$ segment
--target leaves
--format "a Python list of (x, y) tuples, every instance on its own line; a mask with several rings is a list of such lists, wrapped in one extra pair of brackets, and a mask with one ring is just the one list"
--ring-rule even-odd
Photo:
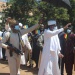
[[(7, 4), (12, 6), (8, 9), (4, 11), (9, 11), (7, 12), (6, 12), (6, 16), (10, 16), (18, 20), (24, 24), (31, 25), (35, 24), (35, 22), (36, 24), (41, 17), (42, 19), (43, 17), (44, 23), (48, 23), (46, 22), (51, 19), (55, 19), (59, 21), (63, 21), (61, 20), (66, 21), (68, 21), (70, 16), (69, 17), (68, 10), (64, 8), (59, 7), (61, 8), (58, 8), (53, 5), (49, 3), (45, 2), (42, 1), (38, 3), (38, 2), (35, 1), (37, 0), (9, 0), (11, 1)], [(29, 13), (30, 12), (34, 13), (33, 14), (33, 16), (30, 16)], [(73, 9), (72, 11), (74, 11)]]

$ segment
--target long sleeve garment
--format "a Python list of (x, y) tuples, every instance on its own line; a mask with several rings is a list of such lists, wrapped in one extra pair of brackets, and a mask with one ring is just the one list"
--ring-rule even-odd
[(58, 65), (58, 54), (60, 53), (60, 49), (61, 49), (58, 37), (57, 33), (58, 34), (63, 31), (63, 28), (53, 31), (48, 30), (50, 29), (44, 31), (44, 45), (42, 55), (41, 62), (39, 70), (38, 75), (60, 75), (60, 73)]
[[(0, 59), (4, 58), (3, 57), (2, 52), (2, 47), (0, 47)], [(3, 32), (0, 31), (0, 36), (2, 37)]]
[[(14, 46), (19, 49), (19, 44), (18, 46), (19, 42), (19, 38), (18, 40), (19, 36), (18, 38), (18, 33), (13, 33), (12, 30), (10, 34), (10, 32), (6, 32), (2, 40), (2, 43), (0, 40), (0, 47), (2, 47), (6, 49), (7, 51), (7, 46), (9, 46), (5, 44), (4, 45), (5, 41), (6, 43), (9, 38), (10, 36), (10, 43), (14, 45), (12, 46)], [(37, 28), (38, 28), (39, 25), (37, 24), (27, 29), (24, 29), (20, 30), (21, 34), (20, 36), (21, 36), (34, 30)], [(9, 55), (9, 54), (10, 53), (6, 54)]]
[[(24, 56), (25, 57), (21, 56), (21, 64), (23, 64), (25, 62), (26, 65), (28, 57), (29, 51), (30, 50), (32, 50), (29, 40), (27, 34), (24, 34), (22, 37), (23, 45), (24, 43), (24, 48), (23, 48), (25, 52), (24, 51)], [(25, 60), (25, 61), (24, 62), (24, 60)]]
[(29, 41), (28, 38), (27, 34), (24, 34), (22, 37), (22, 39), (24, 43), (24, 46), (25, 44), (30, 51), (32, 49)]

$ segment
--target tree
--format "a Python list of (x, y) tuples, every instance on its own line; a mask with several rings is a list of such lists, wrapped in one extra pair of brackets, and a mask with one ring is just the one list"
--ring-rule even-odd
[(70, 0), (71, 4), (71, 8), (68, 12), (70, 16), (70, 21), (72, 24), (74, 32), (75, 30), (75, 26), (74, 28), (75, 24), (75, 0)]
[(43, 13), (44, 18), (47, 20), (51, 19), (55, 19), (60, 22), (62, 21), (66, 21), (69, 20), (69, 14), (67, 12), (69, 11), (65, 8), (61, 7), (53, 7), (55, 6), (51, 4), (46, 2), (40, 2), (39, 7), (40, 12)]
[[(37, 2), (34, 0), (9, 0), (11, 1), (7, 4), (12, 6), (9, 6), (11, 7), (6, 10), (7, 12), (8, 10), (7, 16), (10, 16), (20, 21), (24, 24), (29, 24), (27, 25), (32, 24), (30, 25), (37, 23), (38, 19), (39, 19), (40, 13), (37, 8)], [(30, 15), (31, 12), (33, 15)]]
[[(20, 21), (24, 24), (32, 25), (38, 22), (38, 20), (42, 17), (44, 21), (45, 25), (49, 19), (57, 19), (55, 20), (59, 21), (60, 24), (61, 21), (65, 21), (69, 20), (69, 14), (67, 12), (68, 10), (64, 8), (60, 8), (56, 7), (53, 5), (49, 3), (41, 1), (42, 2), (38, 2), (35, 0), (10, 0), (7, 5), (9, 6), (10, 4), (10, 8), (6, 8), (8, 9), (4, 11), (8, 11), (6, 12), (6, 16), (10, 16)], [(29, 15), (29, 13), (33, 13), (33, 15)]]

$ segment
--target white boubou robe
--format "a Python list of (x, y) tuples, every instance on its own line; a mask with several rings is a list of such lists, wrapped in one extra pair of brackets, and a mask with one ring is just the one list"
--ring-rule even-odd
[[(29, 50), (32, 50), (30, 43), (28, 39), (27, 33), (26, 35), (25, 33), (22, 37), (22, 38), (24, 45), (26, 45)], [(23, 65), (27, 64), (27, 60), (29, 51), (24, 51), (26, 52), (22, 55), (21, 56), (21, 62), (19, 62)]]
[(60, 71), (58, 65), (58, 54), (59, 54), (61, 49), (58, 37), (58, 35), (56, 35), (64, 30), (63, 28), (53, 31), (51, 31), (48, 29), (44, 31), (44, 45), (42, 55), (41, 62), (39, 70), (38, 75), (60, 75)]
[[(3, 57), (2, 52), (2, 47), (0, 47), (0, 59), (4, 58)], [(4, 33), (0, 31), (0, 37), (2, 37), (2, 33)]]

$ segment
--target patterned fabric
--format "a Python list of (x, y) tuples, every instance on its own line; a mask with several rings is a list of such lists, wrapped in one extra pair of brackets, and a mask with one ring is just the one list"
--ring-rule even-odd
[(67, 39), (67, 34), (64, 34), (64, 38)]
[(66, 43), (65, 48), (65, 56), (64, 54), (65, 58), (64, 56), (65, 62), (66, 71), (68, 75), (72, 75), (73, 64), (74, 62), (74, 57), (73, 48), (75, 44), (75, 35), (73, 34), (67, 35), (67, 38), (65, 39)]

